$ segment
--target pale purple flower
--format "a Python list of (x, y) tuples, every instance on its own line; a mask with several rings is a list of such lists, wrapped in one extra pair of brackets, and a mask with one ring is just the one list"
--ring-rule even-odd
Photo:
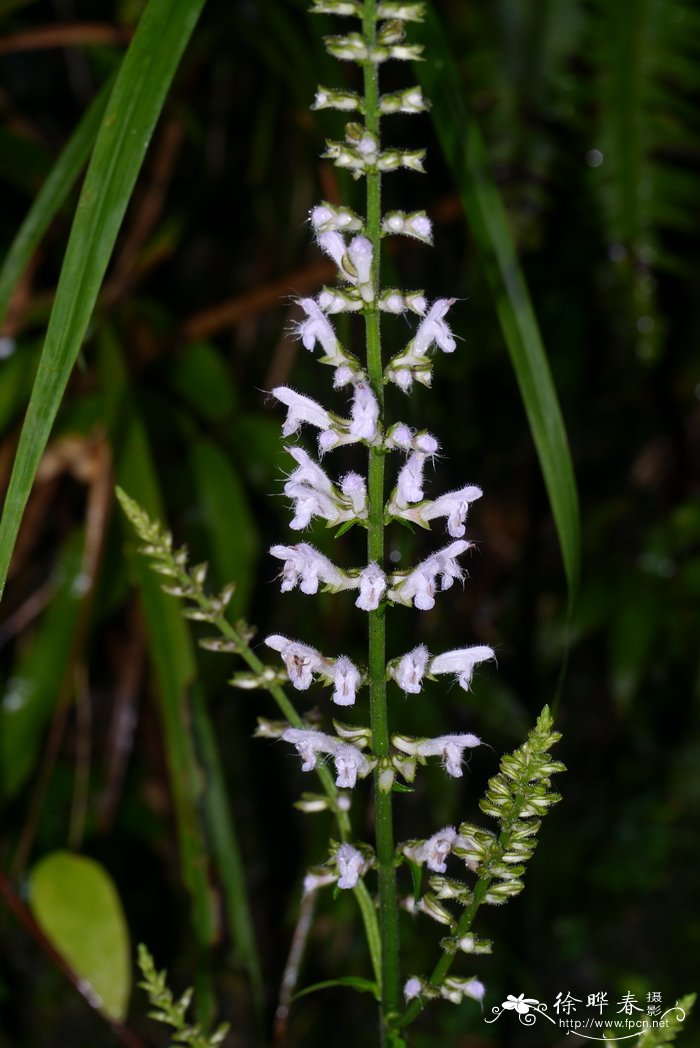
[(355, 603), (360, 610), (369, 611), (376, 610), (387, 589), (387, 581), (384, 572), (373, 561), (359, 575), (359, 595)]
[(313, 674), (322, 670), (324, 666), (324, 659), (317, 650), (300, 642), (291, 640), (281, 635), (270, 635), (265, 640), (266, 645), (279, 653), (285, 665), (289, 679), (296, 690), (305, 690), (309, 688), (313, 680)]
[(436, 737), (432, 739), (414, 739), (402, 736), (393, 736), (392, 741), (397, 749), (412, 756), (422, 757), (437, 756), (441, 757), (446, 773), (453, 777), (462, 777), (462, 763), (464, 750), (476, 747), (481, 744), (481, 740), (475, 735), (468, 733), (462, 733)]
[(420, 516), (423, 521), (429, 521), (439, 517), (447, 517), (447, 530), (451, 537), (458, 538), (464, 537), (465, 532), (465, 522), (470, 504), (482, 496), (483, 492), (480, 488), (474, 485), (470, 485), (445, 494), (421, 508)]
[(343, 260), (346, 253), (346, 247), (344, 238), (339, 232), (333, 230), (320, 233), (318, 237), (318, 243), (323, 252), (330, 256), (337, 266), (341, 276), (348, 280), (350, 279), (349, 275), (343, 270)]
[(312, 351), (318, 341), (327, 357), (333, 358), (338, 354), (339, 346), (337, 338), (331, 324), (317, 303), (313, 298), (304, 298), (299, 300), (299, 304), (306, 314), (306, 319), (298, 324), (298, 332), (304, 346), (307, 350)]
[(358, 748), (348, 743), (335, 743), (332, 752), (332, 756), (335, 764), (337, 776), (335, 785), (339, 788), (354, 788), (358, 775), (364, 778), (371, 770), (372, 766), (368, 760)]
[(409, 455), (405, 464), (400, 471), (397, 479), (396, 504), (400, 507), (404, 507), (411, 503), (420, 502), (423, 498), (423, 474), (426, 457), (423, 453), (414, 451)]
[(434, 608), (437, 578), (440, 578), (442, 591), (449, 589), (456, 579), (462, 580), (463, 572), (455, 558), (466, 551), (472, 544), (463, 540), (458, 540), (429, 557), (404, 577), (394, 576), (391, 580), (395, 583), (388, 593), (389, 599), (398, 603), (410, 605), (412, 601), (417, 609), (428, 610)]
[(396, 664), (391, 668), (391, 674), (398, 685), (406, 692), (412, 694), (419, 694), (421, 690), (422, 680), (426, 670), (428, 661), (430, 656), (427, 647), (421, 644), (400, 658)]
[(425, 355), (434, 343), (444, 352), (451, 353), (456, 349), (456, 342), (449, 327), (443, 319), (456, 299), (438, 299), (434, 303), (420, 325), (412, 342), (413, 353), (419, 357)]
[(373, 290), (371, 285), (373, 252), (372, 243), (365, 237), (356, 235), (350, 243), (347, 252), (348, 258), (356, 275), (354, 280), (360, 288), (363, 300), (367, 302), (373, 301)]
[(317, 764), (317, 754), (322, 753), (333, 753), (336, 743), (333, 738), (319, 731), (308, 729), (300, 729), (289, 727), (281, 735), (282, 740), (292, 743), (302, 759), (302, 771), (307, 772), (314, 770)]
[(333, 587), (340, 587), (345, 581), (345, 575), (326, 557), (308, 543), (300, 543), (293, 546), (274, 545), (270, 550), (271, 555), (284, 561), (282, 575), (281, 592), (288, 592), (298, 585), (304, 594), (314, 594), (318, 591), (319, 583), (323, 582)]
[(423, 991), (423, 982), (419, 977), (413, 976), (408, 978), (404, 985), (403, 992), (406, 1003), (420, 996)]
[(370, 387), (364, 383), (359, 383), (355, 388), (351, 411), (350, 436), (356, 440), (362, 440), (372, 443), (376, 441), (378, 434), (378, 427), (379, 407), (376, 399)]
[(334, 691), (332, 697), (333, 702), (341, 706), (353, 705), (356, 697), (356, 691), (362, 682), (362, 674), (350, 659), (345, 656), (340, 656), (324, 672), (334, 682)]
[(321, 870), (315, 871), (309, 871), (304, 878), (303, 885), (303, 890), (304, 894), (308, 894), (328, 885), (335, 883), (337, 879), (336, 875), (329, 870)]
[(450, 853), (457, 838), (457, 833), (453, 826), (446, 826), (437, 832), (422, 845), (421, 852), (422, 859), (426, 862), (429, 869), (437, 873), (446, 873), (446, 858)]
[(343, 477), (341, 484), (341, 491), (350, 501), (354, 515), (358, 517), (366, 517), (367, 511), (367, 493), (366, 484), (364, 478), (355, 472), (350, 472)]
[(478, 645), (465, 648), (448, 651), (434, 657), (430, 663), (429, 670), (431, 674), (455, 673), (460, 686), (465, 690), (469, 691), (475, 668), (478, 664), (495, 658), (495, 653), (491, 647), (484, 645)]
[(330, 495), (333, 489), (332, 483), (325, 472), (309, 455), (303, 448), (291, 445), (284, 448), (294, 458), (299, 466), (289, 475), (288, 482), (302, 483)]
[(365, 872), (367, 865), (365, 858), (361, 852), (348, 843), (341, 843), (335, 854), (335, 860), (338, 873), (338, 887), (342, 889), (351, 889), (355, 887), (361, 875)]
[(452, 1003), (459, 1004), (464, 996), (468, 997), (480, 1003), (482, 1002), (486, 992), (486, 988), (483, 983), (474, 977), (470, 978), (466, 978), (454, 976), (447, 976), (440, 989), (441, 996)]
[(332, 424), (330, 415), (322, 406), (312, 399), (300, 394), (288, 387), (280, 386), (272, 390), (272, 395), (287, 407), (288, 411), (287, 417), (282, 430), (284, 436), (290, 436), (298, 431), (302, 423), (306, 422), (322, 430), (329, 430)]

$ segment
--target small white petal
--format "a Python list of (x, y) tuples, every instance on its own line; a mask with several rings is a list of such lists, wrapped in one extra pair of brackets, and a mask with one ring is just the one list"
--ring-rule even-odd
[(319, 752), (324, 753), (332, 752), (335, 746), (335, 740), (319, 731), (300, 729), (290, 727), (284, 731), (280, 738), (293, 744), (302, 759), (302, 771), (308, 772), (315, 769)]
[(360, 610), (369, 611), (376, 610), (387, 589), (387, 581), (384, 573), (376, 563), (370, 563), (361, 573), (359, 579), (359, 595), (355, 603)]
[(404, 507), (412, 503), (420, 502), (423, 498), (423, 474), (426, 456), (419, 452), (414, 452), (409, 455), (407, 460), (400, 472), (397, 479), (397, 490), (396, 501), (398, 506)]
[(421, 853), (429, 869), (438, 873), (446, 873), (446, 858), (450, 853), (457, 838), (456, 830), (451, 826), (446, 826), (426, 841), (422, 848)]
[(425, 673), (430, 653), (425, 645), (419, 645), (413, 650), (402, 656), (392, 674), (397, 683), (406, 693), (419, 694), (421, 690), (422, 680)]
[(338, 705), (345, 706), (353, 705), (356, 697), (356, 691), (362, 680), (362, 674), (347, 656), (340, 656), (334, 663), (327, 672), (334, 682), (335, 688), (331, 700)]
[(363, 440), (374, 443), (378, 435), (378, 428), (379, 406), (372, 391), (366, 383), (361, 383), (356, 386), (351, 411), (350, 435), (357, 440)]
[(406, 981), (403, 989), (404, 997), (407, 1002), (421, 995), (423, 988), (423, 983), (420, 978), (413, 976)]
[(339, 788), (345, 788), (350, 789), (354, 788), (358, 774), (363, 775), (367, 773), (369, 769), (367, 760), (360, 750), (350, 744), (343, 743), (334, 745), (333, 758), (336, 768), (337, 777), (335, 785)]
[(429, 672), (432, 674), (455, 673), (461, 687), (468, 691), (471, 683), (475, 667), (480, 663), (495, 658), (495, 653), (491, 647), (484, 645), (479, 645), (466, 648), (451, 650), (434, 657), (431, 662)]
[(345, 275), (342, 269), (343, 259), (346, 252), (346, 248), (344, 239), (342, 235), (336, 231), (329, 231), (321, 233), (318, 237), (318, 243), (321, 249), (332, 258), (339, 270)]
[(338, 848), (335, 855), (335, 859), (338, 872), (338, 887), (342, 889), (350, 889), (355, 887), (366, 865), (365, 860), (361, 852), (348, 843), (343, 843)]
[(287, 387), (281, 386), (272, 390), (272, 395), (288, 408), (288, 414), (283, 429), (283, 435), (288, 436), (298, 431), (302, 422), (306, 422), (322, 430), (331, 429), (331, 419), (327, 411), (315, 401)]

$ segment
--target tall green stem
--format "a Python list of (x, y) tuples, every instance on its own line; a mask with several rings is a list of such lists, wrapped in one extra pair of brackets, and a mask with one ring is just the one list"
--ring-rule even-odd
[[(380, 788), (381, 759), (389, 753), (389, 732), (386, 697), (385, 606), (381, 605), (376, 611), (369, 612), (369, 669), (370, 715), (373, 752), (380, 760), (375, 776), (375, 829), (379, 892), (379, 915), (382, 967), (382, 1043), (386, 1042), (391, 1017), (397, 1014), (400, 1002), (398, 913), (394, 856), (392, 794)], [(384, 405), (380, 323), (379, 311), (381, 232), (381, 175), (377, 172), (367, 174), (367, 201), (366, 234), (373, 247), (372, 283), (374, 290), (373, 302), (365, 310), (367, 363), (369, 380), (379, 404), (382, 420)], [(384, 560), (384, 451), (378, 448), (370, 448), (368, 470), (368, 559), (382, 567)], [(370, 59), (364, 65), (365, 124), (368, 131), (379, 138), (379, 93), (377, 64)], [(364, 0), (363, 32), (370, 54), (375, 49), (377, 35), (376, 0)]]

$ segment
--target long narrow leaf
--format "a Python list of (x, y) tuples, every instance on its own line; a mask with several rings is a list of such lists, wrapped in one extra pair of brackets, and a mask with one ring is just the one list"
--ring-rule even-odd
[(27, 267), (34, 251), (67, 198), (89, 156), (96, 138), (113, 84), (111, 77), (93, 101), (76, 128), (43, 184), (23, 222), (6, 256), (0, 271), (0, 324), (1, 328), (14, 289)]
[(28, 496), (71, 372), (81, 346), (132, 190), (168, 89), (205, 0), (150, 0), (121, 66), (93, 152), (73, 224), (37, 376), (20, 440), (0, 527), (0, 597), (3, 590), (14, 545)]
[(574, 600), (578, 585), (580, 556), (580, 531), (577, 489), (565, 428), (543, 343), (523, 272), (520, 266), (502, 199), (490, 173), (487, 153), (475, 118), (467, 115), (463, 102), (463, 93), (449, 43), (434, 13), (430, 11), (423, 32), (427, 55), (440, 56), (420, 64), (416, 68), (432, 106), (433, 119), (444, 154), (453, 172), (469, 226), (478, 245), (531, 429), (557, 529), (568, 583), (570, 604)]

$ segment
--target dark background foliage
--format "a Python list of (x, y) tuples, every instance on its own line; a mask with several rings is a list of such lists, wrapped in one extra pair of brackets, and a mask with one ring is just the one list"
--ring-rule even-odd
[[(583, 559), (581, 590), (569, 623), (563, 570), (546, 493), (479, 252), (429, 118), (395, 121), (396, 140), (428, 145), (428, 176), (387, 179), (387, 204), (427, 208), (436, 223), (436, 250), (401, 242), (386, 263), (401, 284), (459, 298), (453, 322), (463, 340), (454, 356), (437, 361), (433, 391), (389, 398), (389, 413), (438, 433), (444, 449), (432, 491), (477, 481), (486, 492), (472, 512), (470, 579), (425, 616), (398, 609), (389, 616), (392, 655), (424, 639), (434, 651), (465, 643), (491, 643), (499, 662), (479, 672), (471, 694), (433, 683), (418, 700), (391, 694), (391, 716), (415, 733), (475, 730), (487, 741), (457, 785), (431, 772), (397, 805), (399, 836), (427, 835), (438, 826), (470, 815), (500, 752), (515, 747), (544, 703), (557, 701), (564, 801), (547, 820), (522, 898), (478, 918), (497, 950), (475, 966), (488, 987), (487, 1005), (518, 992), (551, 1002), (558, 993), (663, 991), (665, 1003), (697, 987), (700, 763), (697, 648), (700, 583), (698, 304), (699, 79), (700, 19), (690, 0), (439, 3), (469, 114), (481, 126), (540, 323), (570, 439), (581, 499)], [(278, 411), (263, 392), (282, 382), (327, 399), (327, 377), (288, 335), (298, 314), (292, 298), (330, 279), (304, 223), (313, 202), (361, 192), (316, 158), (337, 120), (307, 111), (316, 84), (346, 75), (323, 52), (318, 25), (290, 0), (226, 3), (210, 0), (182, 64), (134, 194), (91, 328), (29, 505), (2, 611), (2, 864), (11, 890), (22, 896), (28, 868), (47, 851), (69, 845), (103, 861), (118, 884), (134, 941), (146, 941), (179, 988), (193, 981), (194, 951), (175, 838), (168, 771), (153, 674), (153, 637), (147, 637), (126, 549), (132, 540), (111, 499), (115, 464), (125, 452), (115, 387), (144, 431), (168, 525), (219, 584), (237, 578), (236, 610), (265, 631), (289, 632), (330, 651), (362, 652), (364, 620), (344, 598), (279, 597), (266, 547), (288, 535)], [(0, 4), (2, 244), (8, 244), (60, 149), (112, 66), (139, 14), (139, 3), (16, 2)], [(229, 689), (229, 658), (201, 651), (199, 667), (224, 767), (262, 950), (269, 1021), (292, 932), (303, 870), (325, 854), (327, 816), (301, 816), (291, 804), (308, 784), (285, 749), (251, 737), (257, 715), (274, 715), (266, 695)], [(5, 908), (0, 913), (0, 1046), (109, 1045), (113, 1038)], [(72, 217), (73, 202), (55, 220), (12, 299), (0, 363), (0, 472), (6, 484)], [(327, 897), (311, 935), (302, 981), (367, 971), (353, 900)], [(356, 1043), (374, 1027), (371, 1002), (342, 989), (300, 1001), (293, 1014), (288, 1044)], [(516, 1044), (516, 1028), (485, 1027), (473, 1005), (428, 1011), (414, 1044)], [(246, 980), (223, 928), (212, 964), (221, 1012), (233, 1022), (235, 1044), (254, 1043)], [(436, 929), (406, 920), (406, 971), (427, 971), (435, 956)], [(389, 546), (405, 565), (431, 547), (429, 538), (394, 529)], [(353, 530), (333, 548), (339, 563), (361, 563), (363, 536)], [(128, 1022), (149, 1043), (161, 1043), (136, 993)], [(45, 27), (78, 26), (72, 47), (45, 47)], [(86, 44), (79, 29), (94, 21), (115, 28), (113, 41)], [(398, 348), (406, 333), (400, 320), (386, 323), (388, 348)], [(8, 724), (19, 701), (26, 711), (19, 735)], [(17, 33), (35, 34), (26, 50), (11, 42)]]

